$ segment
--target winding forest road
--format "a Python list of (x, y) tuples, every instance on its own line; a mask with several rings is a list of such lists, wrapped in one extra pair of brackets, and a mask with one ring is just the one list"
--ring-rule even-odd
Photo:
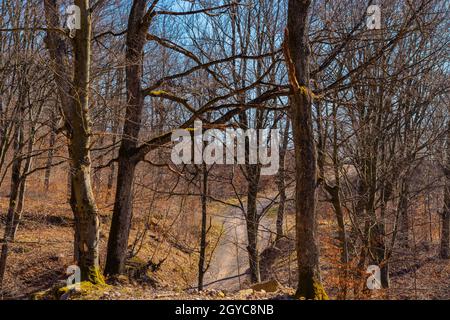
[[(241, 210), (237, 208), (232, 208), (222, 213), (213, 215), (213, 219), (216, 224), (223, 224), (223, 235), (213, 255), (210, 266), (205, 275), (204, 281), (206, 289), (217, 289), (231, 291), (237, 291), (244, 288), (244, 283), (249, 281), (249, 276), (247, 273), (249, 269), (249, 265), (247, 249), (247, 236), (245, 219)], [(274, 219), (266, 215), (261, 219), (258, 234), (259, 238), (258, 247), (260, 253), (269, 245), (271, 233), (268, 231), (274, 229)], [(260, 213), (271, 201), (267, 199), (258, 199), (257, 208)]]

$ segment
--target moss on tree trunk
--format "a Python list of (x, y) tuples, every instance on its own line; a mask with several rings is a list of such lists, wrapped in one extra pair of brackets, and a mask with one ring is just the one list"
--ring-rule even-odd
[(299, 274), (299, 282), (295, 297), (299, 299), (316, 300), (329, 300), (328, 296), (322, 284), (318, 275), (315, 275), (310, 272), (306, 271)]

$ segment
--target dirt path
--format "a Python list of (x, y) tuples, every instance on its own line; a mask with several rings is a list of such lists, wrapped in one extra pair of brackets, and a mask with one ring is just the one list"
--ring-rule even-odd
[[(205, 288), (232, 291), (236, 291), (245, 288), (245, 283), (248, 283), (249, 277), (246, 273), (249, 268), (249, 264), (247, 250), (247, 237), (245, 220), (240, 209), (232, 208), (225, 212), (214, 215), (215, 223), (219, 224), (223, 223), (224, 229), (224, 233), (220, 242), (214, 253), (210, 267), (205, 276)], [(270, 237), (270, 230), (274, 229), (274, 219), (270, 217), (264, 216), (261, 221), (258, 234), (259, 238), (259, 253), (269, 245)], [(259, 212), (271, 202), (265, 198), (258, 201), (258, 208)]]

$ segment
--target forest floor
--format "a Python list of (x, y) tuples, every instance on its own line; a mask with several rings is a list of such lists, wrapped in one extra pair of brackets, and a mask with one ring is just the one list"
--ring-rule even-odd
[[(215, 228), (221, 226), (223, 234), (212, 257), (210, 269), (205, 275), (205, 284), (212, 283), (202, 293), (192, 288), (196, 287), (197, 260), (191, 249), (181, 242), (177, 243), (167, 235), (168, 231), (161, 220), (149, 235), (151, 244), (142, 248), (139, 258), (133, 259), (133, 263), (151, 256), (156, 262), (166, 257), (168, 258), (157, 271), (138, 279), (133, 275), (100, 290), (95, 290), (79, 297), (85, 299), (242, 299), (256, 299), (267, 298), (270, 294), (258, 293), (248, 290), (249, 286), (247, 271), (249, 267), (246, 246), (245, 220), (239, 209), (223, 206), (217, 206), (216, 211), (211, 214)], [(15, 242), (10, 244), (11, 248), (8, 260), (3, 295), (0, 299), (29, 299), (34, 293), (65, 284), (65, 269), (73, 263), (73, 218), (67, 203), (67, 197), (64, 191), (54, 190), (45, 196), (40, 192), (30, 192), (16, 238)], [(105, 253), (110, 215), (101, 211), (100, 219), (101, 229), (100, 235), (101, 261), (105, 261)], [(269, 227), (273, 222), (273, 217), (268, 216), (261, 221), (259, 243), (261, 252), (268, 246), (270, 237)], [(8, 195), (3, 193), (0, 197), (0, 234), (3, 230), (8, 203)], [(266, 198), (258, 201), (259, 211), (270, 202)], [(291, 292), (286, 288), (270, 296), (284, 296), (283, 292)], [(241, 274), (241, 278), (219, 281), (224, 278)], [(156, 251), (164, 251), (171, 254), (155, 256)], [(136, 234), (137, 230), (133, 227), (132, 234)]]
[[(195, 300), (216, 299), (290, 299), (294, 291), (296, 276), (295, 272), (294, 217), (291, 213), (286, 215), (286, 237), (275, 245), (270, 230), (273, 226), (276, 214), (276, 207), (271, 208), (262, 220), (260, 231), (261, 273), (263, 281), (274, 279), (280, 284), (277, 293), (251, 290), (247, 279), (248, 261), (246, 251), (246, 241), (245, 222), (239, 209), (221, 208), (214, 211), (215, 224), (223, 224), (224, 233), (213, 255), (210, 268), (205, 276), (205, 284), (211, 283), (202, 293), (189, 287), (195, 286), (197, 270), (197, 258), (184, 246), (176, 245), (170, 239), (162, 236), (167, 231), (160, 227), (154, 228), (151, 234), (151, 247), (143, 248), (141, 257), (149, 256), (155, 252), (166, 251), (167, 260), (157, 271), (140, 278), (124, 277), (112, 285), (67, 297), (71, 299), (104, 299), (108, 300), (125, 299), (191, 299)], [(3, 299), (29, 299), (35, 293), (64, 283), (66, 267), (72, 264), (73, 236), (72, 228), (73, 220), (64, 193), (55, 191), (51, 196), (44, 197), (39, 193), (30, 193), (27, 199), (26, 207), (17, 237), (17, 241), (11, 246), (11, 253), (9, 257)], [(450, 264), (437, 258), (437, 243), (427, 244), (419, 242), (413, 249), (399, 251), (394, 255), (391, 267), (391, 289), (366, 292), (362, 299), (450, 299)], [(319, 217), (319, 240), (321, 244), (321, 264), (323, 280), (331, 299), (337, 299), (339, 270), (336, 266), (337, 254), (335, 222), (329, 217)], [(104, 262), (109, 218), (109, 214), (102, 212), (100, 244), (102, 250), (101, 260)], [(0, 233), (4, 226), (5, 214), (7, 206), (7, 195), (0, 194)], [(267, 200), (262, 199), (259, 204), (259, 209), (267, 204)], [(229, 277), (234, 277), (228, 280), (214, 282)], [(348, 299), (355, 298), (350, 293)], [(244, 274), (241, 278), (233, 276)], [(155, 257), (156, 261), (162, 258)]]

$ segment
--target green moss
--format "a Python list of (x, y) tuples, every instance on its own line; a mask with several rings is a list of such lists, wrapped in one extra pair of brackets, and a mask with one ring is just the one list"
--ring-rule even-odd
[(87, 280), (93, 284), (100, 285), (106, 285), (105, 280), (101, 271), (99, 267), (90, 267), (87, 276)]
[(150, 95), (157, 96), (163, 95), (165, 94), (169, 94), (166, 91), (162, 90), (154, 90), (156, 91), (152, 91), (151, 90)]
[(62, 296), (64, 294), (68, 293), (71, 289), (67, 286), (57, 289), (56, 294), (57, 292), (58, 297)]
[(79, 287), (67, 286), (62, 287), (58, 286), (53, 287), (49, 289), (35, 293), (31, 297), (32, 300), (60, 300), (63, 295), (68, 295), (65, 299), (87, 299), (85, 298), (94, 299), (100, 296), (104, 291), (104, 290), (109, 288), (109, 286), (105, 284), (95, 284), (89, 281), (84, 281), (79, 284)]
[(44, 290), (46, 291), (40, 291), (32, 294), (30, 298), (32, 299), (30, 300), (46, 300), (47, 294), (48, 294), (48, 290)]
[(79, 286), (63, 286), (60, 284), (56, 285), (51, 288), (44, 291), (37, 292), (31, 295), (31, 300), (59, 300), (64, 295), (68, 294), (72, 300), (75, 297), (84, 296), (88, 295), (92, 292), (102, 292), (109, 287), (106, 283), (104, 278), (101, 272), (99, 267), (91, 267), (84, 274), (82, 277), (85, 281), (80, 282)]
[(51, 288), (46, 290), (37, 292), (31, 295), (31, 299), (34, 300), (58, 300), (62, 297), (61, 296), (69, 292), (71, 290), (67, 286), (63, 287), (55, 286)]
[(317, 280), (317, 278), (310, 275), (306, 274), (301, 276), (299, 280), (299, 285), (296, 293), (294, 297), (298, 299), (313, 300), (330, 300), (321, 282)]

